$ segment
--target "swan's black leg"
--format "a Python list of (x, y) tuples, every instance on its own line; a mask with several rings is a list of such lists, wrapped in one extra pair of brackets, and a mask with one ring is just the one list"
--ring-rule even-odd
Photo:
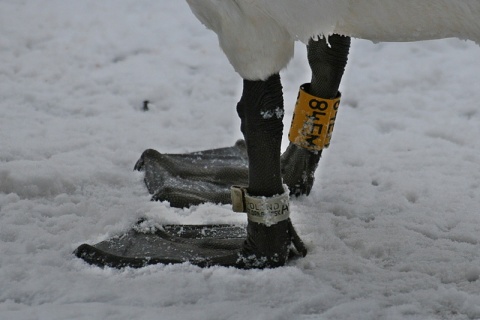
[[(249, 218), (252, 211), (249, 206), (257, 206), (248, 200), (256, 201), (261, 198), (268, 199), (278, 199), (282, 206), (281, 210), (288, 210), (288, 195), (285, 191), (283, 185), (280, 166), (280, 153), (283, 128), (283, 98), (282, 87), (279, 74), (275, 74), (264, 81), (256, 81), (244, 80), (244, 87), (242, 97), (237, 106), (237, 110), (241, 120), (241, 128), (246, 142), (249, 164), (249, 184), (245, 191), (247, 199), (245, 211), (250, 212), (249, 216), (246, 239), (239, 263), (246, 267), (273, 267), (283, 265), (287, 258), (292, 236), (290, 231), (291, 223), (287, 215), (285, 219), (274, 223), (253, 221)], [(252, 209), (256, 213), (265, 214), (269, 209), (265, 207)]]
[(283, 188), (280, 165), (280, 153), (283, 129), (283, 121), (282, 123), (284, 109), (282, 87), (279, 74), (275, 74), (264, 81), (256, 81), (244, 80), (244, 87), (241, 99), (237, 106), (237, 110), (241, 120), (241, 128), (246, 142), (249, 161), (249, 182), (248, 191), (251, 195), (267, 197), (283, 193)]

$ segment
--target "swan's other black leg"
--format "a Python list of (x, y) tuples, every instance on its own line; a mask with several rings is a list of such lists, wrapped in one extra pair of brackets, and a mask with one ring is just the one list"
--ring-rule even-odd
[(319, 39), (318, 41), (310, 40), (307, 49), (307, 54), (312, 73), (311, 83), (310, 87), (311, 91), (309, 93), (316, 96), (326, 98), (333, 98), (337, 95), (340, 84), (347, 62), (351, 39), (340, 35), (333, 35), (326, 39)]
[[(306, 88), (308, 94), (325, 99), (330, 99), (335, 98), (339, 95), (338, 90), (345, 68), (347, 62), (350, 44), (350, 38), (337, 35), (333, 35), (326, 39), (324, 38), (317, 41), (311, 39), (307, 47), (308, 59), (312, 73), (311, 83)], [(291, 142), (289, 146), (282, 156), (282, 169), (284, 181), (288, 186), (291, 194), (298, 195), (309, 194), (313, 185), (315, 171), (321, 156), (322, 150), (311, 150), (301, 147)]]

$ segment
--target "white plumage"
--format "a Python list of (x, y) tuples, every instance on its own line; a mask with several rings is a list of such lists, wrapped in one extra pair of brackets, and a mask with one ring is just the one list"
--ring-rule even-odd
[(472, 40), (480, 44), (480, 0), (187, 0), (193, 12), (201, 22), (217, 33), (220, 45), (234, 68), (243, 78), (253, 80), (264, 79), (284, 68), (293, 55), (293, 43), (297, 40), (305, 42), (312, 37), (330, 35), (334, 33), (378, 42), (383, 41), (412, 41), (453, 37)]

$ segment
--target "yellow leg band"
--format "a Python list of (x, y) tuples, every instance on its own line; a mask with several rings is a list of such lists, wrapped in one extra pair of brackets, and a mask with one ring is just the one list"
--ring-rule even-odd
[(341, 97), (340, 92), (335, 99), (325, 99), (316, 97), (307, 93), (305, 88), (308, 88), (309, 84), (303, 84), (300, 88), (290, 129), (289, 136), (289, 140), (293, 143), (303, 148), (318, 151), (329, 146), (332, 133)]

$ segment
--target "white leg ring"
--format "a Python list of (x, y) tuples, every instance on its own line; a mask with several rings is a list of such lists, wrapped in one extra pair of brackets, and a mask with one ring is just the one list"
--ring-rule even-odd
[(288, 188), (284, 185), (285, 192), (283, 194), (270, 197), (257, 197), (248, 195), (246, 187), (238, 186), (232, 186), (231, 192), (232, 198), (232, 206), (234, 212), (242, 212), (247, 213), (248, 219), (253, 222), (260, 223), (269, 226), (276, 224), (279, 222), (289, 219), (290, 214), (289, 205), (289, 195)]

